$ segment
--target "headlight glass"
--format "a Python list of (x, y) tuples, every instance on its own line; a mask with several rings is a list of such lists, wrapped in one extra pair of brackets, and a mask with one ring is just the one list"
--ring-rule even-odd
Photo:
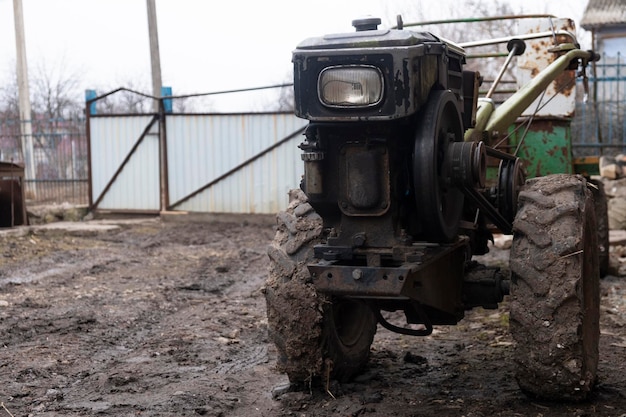
[(377, 104), (382, 100), (383, 88), (383, 78), (379, 69), (371, 66), (338, 66), (324, 69), (320, 74), (318, 81), (318, 94), (321, 101), (324, 105), (332, 107), (369, 107)]

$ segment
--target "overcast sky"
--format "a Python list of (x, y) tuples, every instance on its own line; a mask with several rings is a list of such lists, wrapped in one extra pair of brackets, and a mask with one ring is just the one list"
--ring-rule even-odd
[[(351, 21), (359, 16), (372, 15), (383, 18), (383, 26), (390, 27), (397, 14), (410, 15), (412, 8), (420, 7), (421, 13), (431, 19), (444, 18), (445, 2), (460, 5), (462, 1), (380, 0), (156, 0), (163, 84), (172, 86), (175, 94), (209, 92), (277, 84), (287, 81), (291, 62), (291, 52), (298, 43), (307, 37), (352, 30)], [(123, 86), (130, 81), (150, 90), (150, 62), (146, 7), (146, 0), (23, 0), (28, 63), (31, 75), (41, 66), (76, 73), (85, 89)], [(13, 0), (0, 0), (0, 82), (6, 82), (15, 72), (15, 33), (13, 21)], [(580, 21), (588, 0), (573, 0), (566, 2), (535, 0), (517, 0), (510, 3), (515, 11), (527, 13), (548, 13)], [(232, 105), (225, 105), (224, 110), (233, 110)], [(475, 17), (469, 9), (465, 16)]]

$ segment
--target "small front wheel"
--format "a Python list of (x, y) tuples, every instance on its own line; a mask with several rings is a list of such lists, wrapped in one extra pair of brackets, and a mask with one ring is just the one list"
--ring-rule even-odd
[(376, 331), (377, 323), (376, 317), (370, 307), (363, 301), (345, 298), (333, 298), (329, 304), (324, 307), (324, 325), (323, 329), (325, 352), (325, 359), (330, 367), (329, 372), (334, 379), (344, 382), (348, 380), (362, 369), (368, 361), (371, 346)]

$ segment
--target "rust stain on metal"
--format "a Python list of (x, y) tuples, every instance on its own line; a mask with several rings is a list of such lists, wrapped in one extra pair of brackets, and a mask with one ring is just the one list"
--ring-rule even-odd
[(560, 92), (564, 96), (568, 97), (575, 93), (575, 76), (573, 70), (568, 70), (559, 75), (555, 80), (554, 83), (556, 90)]
[(552, 45), (552, 41), (540, 40), (538, 41), (532, 42), (532, 49), (534, 49), (537, 54), (542, 55), (546, 49), (550, 47)]
[[(531, 130), (534, 132), (545, 132), (549, 134), (553, 133), (554, 131), (554, 125), (551, 120), (547, 119), (541, 119), (537, 120), (534, 120), (532, 124)], [(543, 140), (544, 144), (547, 144), (548, 140), (545, 136), (542, 140)]]
[[(548, 65), (556, 60), (566, 48), (562, 51), (554, 46), (571, 43), (572, 39), (568, 34), (555, 34), (561, 32), (575, 33), (575, 27), (572, 19), (551, 19), (550, 21), (542, 20), (522, 27), (523, 33), (550, 33), (554, 31), (555, 35), (528, 41), (526, 53), (518, 61), (518, 68), (520, 72), (518, 79), (519, 84), (523, 85), (539, 75)], [(574, 70), (569, 70), (561, 74), (547, 87), (545, 97), (542, 98), (543, 103), (537, 101), (531, 105), (525, 114), (528, 115), (538, 108), (540, 104), (544, 104), (536, 114), (543, 116), (574, 117), (574, 101), (576, 84)]]

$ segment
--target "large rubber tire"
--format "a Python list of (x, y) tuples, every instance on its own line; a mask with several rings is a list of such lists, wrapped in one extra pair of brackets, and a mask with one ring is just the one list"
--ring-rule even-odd
[(287, 374), (291, 383), (308, 385), (328, 379), (346, 381), (360, 371), (368, 361), (371, 346), (376, 329), (377, 321), (371, 309), (363, 301), (329, 297), (316, 292), (306, 265), (313, 259), (313, 246), (321, 242), (322, 232), (322, 219), (315, 212), (302, 191), (291, 190), (289, 209), (277, 215), (277, 232), (268, 250), (270, 261), (269, 276), (264, 289), (267, 309), (269, 336), (276, 346), (278, 355), (277, 369)]
[(515, 359), (517, 366), (516, 378), (521, 389), (532, 397), (548, 400), (577, 401), (585, 399), (595, 384), (598, 361), (599, 323), (599, 278), (597, 234), (592, 193), (583, 177), (571, 175), (555, 175), (530, 179), (519, 196), (519, 209), (514, 222), (514, 236), (510, 255), (511, 277), (510, 329), (516, 342)]
[(599, 255), (599, 263), (600, 277), (603, 278), (608, 274), (609, 264), (609, 247), (610, 249), (609, 235), (608, 202), (603, 182), (599, 180), (589, 179), (588, 182), (592, 184), (591, 190), (593, 194), (598, 235)]

